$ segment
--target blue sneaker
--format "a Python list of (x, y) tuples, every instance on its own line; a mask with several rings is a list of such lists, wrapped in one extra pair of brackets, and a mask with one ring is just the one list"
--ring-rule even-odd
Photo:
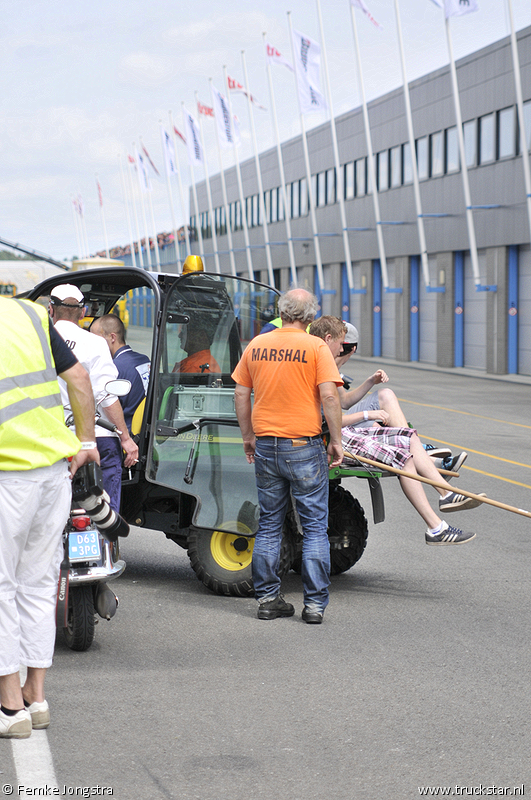
[(443, 521), (442, 527), (440, 533), (432, 534), (426, 530), (425, 539), (427, 545), (448, 545), (465, 543), (475, 538), (476, 534), (474, 533), (467, 533), (449, 525)]

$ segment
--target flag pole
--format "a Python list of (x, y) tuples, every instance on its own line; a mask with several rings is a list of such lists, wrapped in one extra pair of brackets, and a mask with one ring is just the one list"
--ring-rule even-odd
[(460, 158), (463, 189), (466, 209), (466, 216), (471, 262), (475, 285), (479, 286), (481, 282), (480, 280), (474, 220), (471, 205), (471, 199), (466, 160), (462, 119), (456, 70), (450, 30), (449, 17), (445, 17), (445, 27), (450, 63), (450, 70), (455, 111)]
[(121, 185), (124, 202), (129, 239), (131, 250), (132, 267), (136, 267), (136, 260), (130, 215), (129, 210), (129, 206), (122, 162), (119, 154), (118, 158), (120, 170)]
[(140, 267), (145, 270), (144, 258), (142, 250), (140, 230), (137, 206), (135, 200), (135, 186), (132, 173), (133, 167), (132, 163), (128, 160), (129, 168), (128, 172), (130, 193), (131, 193), (131, 200), (133, 211), (133, 216), (135, 223), (135, 230), (137, 239), (138, 255)]
[(339, 205), (347, 278), (349, 293), (353, 288), (352, 264), (345, 206), (344, 177), (344, 171), (341, 170), (340, 163), (338, 146), (336, 125), (333, 108), (332, 93), (328, 65), (320, 0), (316, 0), (320, 32), (324, 71), (328, 97), (328, 101), (330, 113), (330, 123), (334, 157), (336, 176), (336, 192)]
[(407, 78), (399, 5), (398, 0), (394, 0), (401, 65), (403, 80), (403, 86), (411, 159), (414, 194), (417, 218), (417, 226), (419, 241), (421, 262), (426, 288), (430, 288), (429, 263), (426, 242), (419, 183), (415, 144), (409, 88)]
[[(235, 164), (241, 208), (241, 215), (244, 237), (247, 261), (248, 273), (251, 280), (254, 280), (254, 274), (251, 250), (250, 246), (246, 212), (246, 207), (244, 198), (240, 167), (235, 137), (234, 136), (233, 148), (235, 160)], [(224, 83), (227, 93), (227, 98), (229, 106), (229, 111), (231, 119), (231, 124), (233, 124), (233, 114), (230, 90), (228, 83), (226, 65), (223, 66)], [(230, 224), (230, 220), (227, 220), (227, 224)], [(236, 218), (235, 221), (235, 230), (236, 228)]]
[(163, 155), (165, 167), (167, 187), (172, 223), (176, 261), (178, 271), (181, 272), (181, 263), (178, 245), (178, 234), (176, 222), (175, 209), (172, 189), (171, 184), (171, 178), (166, 151), (165, 138), (164, 140), (165, 133), (162, 120), (159, 120), (161, 134), (161, 138), (163, 146)]
[(522, 158), (529, 224), (531, 236), (531, 178), (529, 160), (529, 152), (523, 105), (523, 99), (521, 81), (521, 76), (518, 50), (513, 17), (512, 0), (507, 0), (511, 30), (511, 45), (517, 105), (518, 119), (520, 134), (520, 150), (522, 154)]
[[(317, 273), (321, 292), (324, 288), (324, 282), (320, 246), (317, 228), (317, 224), (315, 210), (315, 201), (312, 184), (311, 173), (307, 140), (304, 118), (300, 101), (299, 82), (296, 68), (295, 70), (295, 79), (300, 119), (303, 150), (308, 188), (309, 206), (312, 231), (316, 261)], [(291, 12), (287, 12), (289, 28), (292, 58), (294, 65), (296, 57), (294, 48), (293, 37), (293, 30), (291, 16)]]
[(76, 240), (79, 257), (83, 257), (83, 248), (81, 244), (79, 229), (79, 224), (76, 215), (78, 214), (77, 207), (77, 200), (71, 196), (72, 214), (73, 212), (74, 225)]
[(268, 229), (265, 204), (262, 178), (254, 120), (254, 112), (252, 105), (248, 74), (245, 55), (245, 51), (242, 49), (241, 54), (245, 85), (247, 90), (247, 94), (248, 108), (254, 152), (255, 167), (256, 169), (259, 194), (259, 207), (262, 218), (262, 225), (266, 255), (266, 259), (269, 282), (270, 286), (274, 288), (274, 278)]
[(110, 259), (108, 243), (108, 239), (106, 225), (105, 216), (103, 206), (103, 197), (101, 187), (98, 178), (97, 173), (95, 176), (97, 185), (99, 206), (100, 206), (100, 214), (102, 225), (103, 232), (104, 236), (105, 250), (107, 258)]
[[(292, 238), (290, 216), (291, 212), (290, 205), (288, 205), (284, 167), (281, 147), (275, 98), (272, 77), (271, 66), (266, 56), (266, 68), (268, 80), (272, 112), (276, 141), (276, 145), (282, 196), (289, 258), (291, 277), (291, 281), (294, 287), (298, 286), (297, 274), (294, 250)], [(263, 33), (264, 52), (266, 50), (266, 34)]]
[(143, 197), (144, 191), (142, 187), (142, 181), (139, 155), (134, 142), (133, 144), (137, 165), (137, 173), (139, 189), (141, 209), (144, 227), (146, 257), (149, 270), (153, 272), (150, 248), (150, 244), (145, 206)]
[[(189, 168), (190, 172), (192, 193), (194, 201), (196, 225), (196, 228), (198, 236), (200, 254), (203, 260), (205, 258), (204, 253), (204, 248), (201, 223), (200, 217), (194, 173), (194, 169), (189, 157)], [(183, 117), (183, 123), (186, 131), (186, 126), (184, 118), (185, 109), (184, 102), (181, 102)]]
[(187, 223), (186, 210), (186, 206), (182, 182), (181, 172), (176, 139), (175, 138), (175, 128), (174, 128), (172, 112), (169, 110), (169, 117), (171, 133), (174, 145), (176, 163), (178, 179), (178, 183), (181, 206), (181, 212), (184, 219), (185, 246), (187, 256), (191, 254), (191, 250), (189, 232), (189, 227)]
[[(153, 191), (151, 179), (148, 178), (149, 185), (146, 185), (146, 189), (148, 196), (148, 203), (150, 214), (153, 236), (156, 271), (160, 273), (161, 269), (160, 256), (158, 244), (158, 236), (154, 216), (152, 196)], [(143, 144), (142, 137), (139, 137), (140, 143), (142, 148), (145, 153), (147, 152)]]
[[(232, 276), (236, 277), (236, 267), (233, 247), (232, 232), (230, 222), (230, 217), (227, 196), (225, 176), (224, 171), (218, 125), (216, 121), (216, 137), (220, 174), (223, 203), (225, 214), (225, 225), (228, 239), (229, 255)], [(212, 105), (214, 108), (213, 82), (211, 77), (209, 78), (210, 93)], [(220, 236), (221, 234), (221, 221), (220, 219)]]
[[(352, 3), (350, 6), (352, 26), (357, 64), (359, 89), (362, 100), (362, 107), (368, 157), (369, 179), (372, 191), (377, 240), (382, 278), (383, 285), (385, 289), (389, 288), (389, 284), (385, 251), (381, 221), (377, 183), (373, 149), (365, 90), (355, 12)], [(415, 157), (413, 152), (412, 158)]]
[(200, 129), (201, 145), (203, 149), (203, 165), (205, 176), (205, 182), (207, 195), (207, 199), (211, 225), (212, 242), (213, 246), (215, 264), (217, 274), (221, 273), (220, 263), (216, 230), (213, 208), (209, 172), (207, 162), (207, 155), (204, 140), (204, 133), (202, 115), (199, 106), (199, 101), (198, 92), (195, 90), (194, 95), (198, 112)]

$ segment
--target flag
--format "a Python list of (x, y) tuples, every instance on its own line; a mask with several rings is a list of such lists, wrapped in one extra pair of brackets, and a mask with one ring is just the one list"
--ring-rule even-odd
[[(359, 9), (366, 15), (370, 22), (378, 28), (382, 30), (382, 27), (374, 18), (363, 1), (364, 0), (350, 0), (352, 6)], [(434, 0), (435, 3), (438, 0)]]
[(170, 176), (178, 174), (177, 165), (176, 167), (175, 151), (172, 138), (168, 132), (161, 126), (162, 147), (164, 156), (167, 174)]
[(216, 121), (220, 146), (224, 148), (231, 148), (234, 144), (239, 145), (239, 132), (237, 136), (234, 123), (231, 124), (230, 113), (227, 100), (224, 95), (220, 92), (212, 85), (212, 93), (214, 105), (214, 116)]
[(198, 107), (198, 112), (199, 114), (203, 114), (205, 116), (214, 118), (214, 109), (205, 105), (198, 101), (197, 105)]
[(244, 86), (234, 79), (229, 76), (227, 76), (228, 89), (231, 91), (244, 94), (245, 96), (249, 98), (252, 103), (260, 109), (266, 111), (267, 109), (258, 103), (258, 101), (246, 90)]
[(295, 56), (295, 66), (298, 82), (299, 96), (301, 111), (304, 114), (314, 111), (326, 111), (328, 107), (325, 99), (320, 90), (320, 45), (308, 37), (293, 29), (293, 41)]
[(196, 120), (190, 112), (183, 108), (183, 112), (186, 132), (186, 139), (189, 162), (191, 166), (203, 165), (204, 161), (203, 149), (200, 140), (200, 133), (198, 124)]
[(479, 10), (478, 0), (431, 0), (440, 8), (444, 8), (446, 18), (453, 16), (459, 16)]
[(134, 157), (128, 154), (128, 160), (131, 164), (135, 165), (135, 170), (136, 168), (136, 163)]
[(153, 162), (146, 148), (142, 142), (142, 150), (147, 160), (153, 171), (158, 178), (162, 178), (159, 172)]
[(103, 207), (103, 199), (102, 190), (99, 182), (97, 179), (96, 184), (97, 182), (97, 187), (99, 202), (100, 207)]
[(179, 131), (175, 125), (173, 127), (175, 133), (182, 141), (186, 146), (186, 139), (184, 135)]
[(137, 170), (139, 181), (140, 187), (142, 192), (151, 191), (151, 184), (143, 156), (137, 151), (135, 151), (135, 161), (137, 166)]
[(281, 54), (275, 47), (268, 43), (266, 43), (266, 60), (271, 64), (277, 64), (286, 66), (290, 71), (294, 71), (292, 64), (285, 58)]
[(78, 195), (77, 201), (78, 207), (78, 212), (81, 217), (84, 217), (84, 204), (81, 195)]

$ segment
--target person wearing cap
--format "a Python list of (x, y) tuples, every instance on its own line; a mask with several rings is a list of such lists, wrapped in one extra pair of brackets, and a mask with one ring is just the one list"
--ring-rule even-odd
[[(102, 338), (80, 327), (78, 323), (85, 316), (85, 298), (77, 286), (69, 284), (61, 284), (52, 289), (49, 306), (50, 316), (57, 330), (89, 374), (95, 404), (104, 419), (116, 426), (117, 430), (116, 435), (96, 424), (96, 440), (100, 457), (104, 487), (110, 499), (110, 506), (119, 513), (121, 493), (122, 448), (125, 452), (125, 467), (131, 467), (138, 461), (138, 447), (130, 436), (125, 422), (121, 404), (116, 396), (107, 394), (105, 387), (108, 382), (118, 377), (118, 371), (112, 360), (107, 344)], [(61, 393), (64, 405), (68, 403), (65, 385), (60, 381)]]
[[(350, 414), (347, 410), (342, 419), (342, 444), (346, 454), (345, 464), (353, 460), (349, 454), (358, 455), (378, 461), (398, 469), (404, 469), (407, 462), (407, 471), (443, 484), (444, 488), (435, 487), (439, 495), (439, 510), (448, 512), (475, 508), (480, 505), (479, 501), (454, 492), (451, 486), (440, 476), (434, 461), (423, 447), (415, 430), (409, 427), (405, 420), (403, 425), (391, 426), (385, 423), (380, 426), (375, 423), (372, 428), (359, 428), (355, 420), (360, 413)], [(425, 536), (426, 543), (430, 545), (445, 545), (466, 543), (475, 537), (476, 533), (468, 533), (450, 526), (435, 513), (429, 504), (423, 485), (415, 479), (399, 476), (400, 485), (405, 495), (428, 526)], [(324, 315), (310, 325), (310, 334), (323, 339), (333, 352), (338, 341), (343, 340), (347, 332), (347, 324), (335, 317)], [(379, 415), (375, 420), (382, 420), (382, 410)]]
[[(4, 350), (0, 366), (0, 738), (28, 738), (34, 729), (48, 728), (50, 713), (44, 690), (46, 672), (52, 663), (56, 632), (55, 611), (59, 574), (63, 551), (62, 534), (71, 506), (71, 486), (69, 478), (84, 464), (100, 460), (94, 439), (94, 409), (89, 376), (52, 325), (44, 308), (30, 301), (0, 297), (0, 334)], [(57, 376), (64, 380), (76, 425), (76, 436), (66, 427)], [(24, 687), (20, 681), (20, 666), (28, 667)], [(69, 473), (67, 460), (72, 457)]]
[(173, 368), (172, 372), (191, 373), (221, 373), (221, 368), (209, 349), (214, 337), (214, 328), (204, 320), (191, 320), (186, 324), (182, 324), (179, 334), (182, 349), (187, 353), (187, 357), (176, 363)]

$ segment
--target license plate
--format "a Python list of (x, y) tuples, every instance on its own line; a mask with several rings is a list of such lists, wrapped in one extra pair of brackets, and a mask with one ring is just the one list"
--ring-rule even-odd
[(93, 531), (73, 532), (69, 533), (69, 560), (72, 562), (92, 560), (98, 560), (101, 556), (101, 549), (98, 531)]

